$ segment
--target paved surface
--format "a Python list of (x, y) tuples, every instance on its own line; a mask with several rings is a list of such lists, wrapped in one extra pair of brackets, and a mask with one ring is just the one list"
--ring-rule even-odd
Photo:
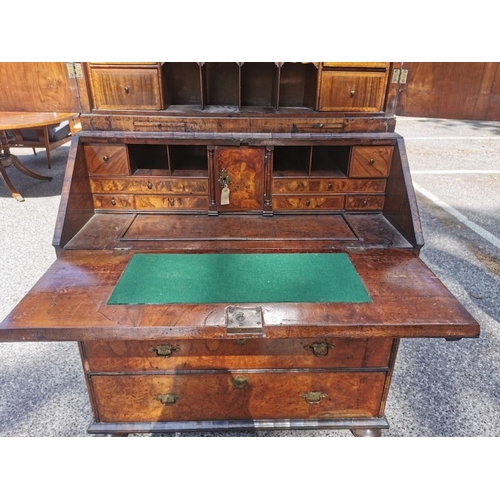
[[(481, 338), (449, 343), (442, 339), (415, 339), (402, 341), (385, 414), (391, 426), (384, 436), (500, 436), (500, 170), (500, 123), (399, 118), (396, 131), (404, 136), (421, 214), (426, 244), (420, 256), (481, 324)], [(0, 347), (0, 436), (85, 436), (91, 414), (76, 343), (2, 343)], [(52, 182), (37, 181), (10, 169), (11, 179), (27, 200), (21, 204), (12, 198), (0, 182), (0, 252), (2, 263), (0, 286), (0, 319), (6, 316), (56, 258), (51, 244), (59, 202), (68, 147), (64, 146), (53, 152)], [(13, 150), (29, 168), (47, 175), (44, 152), (34, 157), (30, 149)], [(280, 432), (274, 435), (351, 436), (348, 431)]]

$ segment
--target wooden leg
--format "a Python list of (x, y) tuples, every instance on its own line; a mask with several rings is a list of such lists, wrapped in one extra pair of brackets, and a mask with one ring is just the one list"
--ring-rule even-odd
[(15, 155), (11, 155), (11, 160), (13, 165), (20, 171), (24, 174), (39, 180), (52, 180), (52, 177), (47, 176), (43, 176), (32, 171), (27, 168)]
[(9, 190), (11, 194), (16, 200), (21, 202), (25, 201), (21, 194), (17, 192), (16, 188), (14, 186), (10, 180), (4, 167), (0, 162), (0, 176)]
[(382, 429), (372, 428), (355, 428), (350, 430), (355, 437), (381, 437), (382, 435)]

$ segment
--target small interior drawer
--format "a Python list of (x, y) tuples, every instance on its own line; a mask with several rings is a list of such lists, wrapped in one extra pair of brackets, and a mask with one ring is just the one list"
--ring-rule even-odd
[(90, 144), (85, 144), (83, 147), (87, 169), (90, 175), (128, 175), (130, 172), (127, 149), (125, 145)]
[(393, 151), (393, 146), (353, 146), (349, 170), (349, 176), (361, 178), (364, 177), (388, 177), (389, 174)]

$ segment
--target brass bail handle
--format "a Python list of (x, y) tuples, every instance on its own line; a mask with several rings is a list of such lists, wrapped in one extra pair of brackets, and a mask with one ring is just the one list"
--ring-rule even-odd
[(328, 355), (329, 349), (335, 347), (331, 344), (327, 342), (314, 342), (303, 347), (306, 349), (309, 349), (314, 355), (319, 357)]
[(305, 399), (305, 401), (309, 404), (320, 404), (323, 399), (328, 397), (328, 395), (327, 394), (320, 391), (312, 391), (301, 395), (301, 397)]
[(155, 399), (165, 406), (173, 406), (181, 397), (173, 393), (169, 393), (165, 394), (161, 394), (155, 397)]
[(180, 351), (180, 347), (169, 344), (162, 344), (149, 348), (149, 351), (154, 352), (160, 357), (170, 357), (176, 352)]
[(231, 180), (225, 168), (222, 168), (220, 172), (218, 181), (222, 188), (223, 188), (230, 185)]

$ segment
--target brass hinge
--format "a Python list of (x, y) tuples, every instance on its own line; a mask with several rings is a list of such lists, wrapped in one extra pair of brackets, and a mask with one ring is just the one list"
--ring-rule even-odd
[(405, 84), (407, 83), (408, 69), (395, 69), (393, 73), (392, 82), (393, 83)]
[(83, 78), (83, 74), (82, 65), (81, 63), (66, 63), (67, 67), (68, 75), (69, 78), (79, 79)]

